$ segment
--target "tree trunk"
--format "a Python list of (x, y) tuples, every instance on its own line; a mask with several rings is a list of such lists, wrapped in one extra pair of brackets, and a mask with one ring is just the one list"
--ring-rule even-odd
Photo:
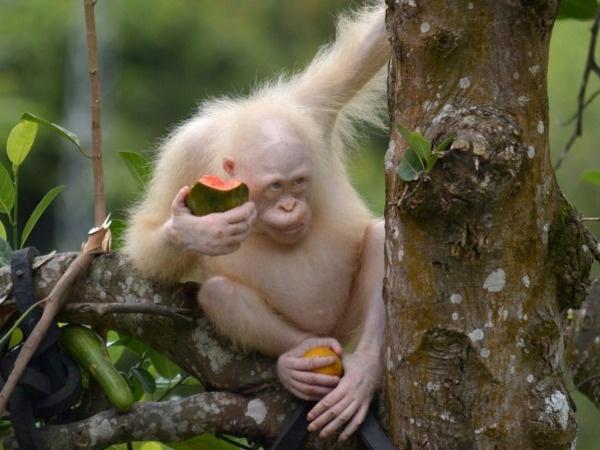
[(572, 209), (561, 196), (550, 163), (548, 143), (547, 58), (551, 31), (558, 4), (558, 0), (420, 0), (388, 0), (387, 22), (393, 46), (389, 85), (391, 123), (419, 130), (435, 145), (451, 134), (455, 141), (429, 174), (422, 174), (418, 180), (403, 184), (395, 171), (407, 145), (393, 127), (386, 163), (386, 266), (385, 297), (389, 321), (386, 352), (385, 410), (392, 440), (399, 449), (573, 449), (577, 427), (573, 404), (563, 383), (563, 309), (581, 304), (592, 260), (583, 243), (583, 232)]

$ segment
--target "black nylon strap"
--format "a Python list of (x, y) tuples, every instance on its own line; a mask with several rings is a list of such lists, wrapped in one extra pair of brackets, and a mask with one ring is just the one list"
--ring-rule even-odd
[(358, 431), (360, 437), (362, 441), (367, 447), (370, 450), (396, 450), (396, 449), (381, 427), (378, 420), (372, 410), (370, 408), (365, 418)]
[[(78, 401), (81, 391), (81, 372), (78, 366), (60, 350), (57, 344), (60, 333), (58, 326), (53, 323), (19, 380), (17, 387), (9, 402), (12, 426), (20, 449), (29, 450), (44, 450), (44, 445), (38, 438), (39, 432), (35, 424), (35, 418), (62, 420), (60, 416)], [(11, 271), (13, 290), (19, 311), (22, 315), (36, 301), (33, 282), (34, 278), (31, 267), (35, 256), (40, 255), (33, 247), (14, 252), (11, 258)], [(0, 349), (0, 375), (0, 384), (4, 386), (4, 381), (13, 369), (15, 361), (22, 347), (18, 346), (6, 354), (6, 346)], [(42, 308), (37, 308), (30, 313), (20, 326), (26, 337), (31, 333), (42, 315)]]
[[(270, 450), (299, 450), (303, 445), (309, 433), (307, 427), (309, 423), (305, 417), (315, 404), (314, 402), (303, 402), (300, 406), (293, 410), (284, 423), (282, 431)], [(358, 433), (359, 438), (369, 450), (396, 450), (392, 443), (381, 427), (373, 411), (370, 408), (364, 420), (359, 428)]]
[(283, 426), (283, 430), (280, 434), (278, 438), (272, 446), (270, 450), (299, 450), (302, 446), (308, 434), (307, 425), (308, 427), (308, 422), (306, 416), (315, 403), (303, 402), (300, 406), (295, 409), (286, 419)]

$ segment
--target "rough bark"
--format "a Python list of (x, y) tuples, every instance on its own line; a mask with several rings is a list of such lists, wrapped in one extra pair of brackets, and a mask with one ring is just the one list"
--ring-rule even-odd
[(600, 409), (600, 278), (596, 278), (593, 282), (587, 298), (578, 310), (569, 311), (568, 318), (569, 325), (568, 332), (567, 359), (568, 365), (571, 370), (575, 387), (590, 399)]
[(389, 81), (390, 122), (419, 130), (435, 144), (450, 134), (456, 136), (453, 144), (429, 174), (405, 184), (396, 176), (396, 168), (407, 143), (393, 130), (386, 160), (387, 226), (385, 296), (389, 322), (386, 353), (385, 407), (392, 439), (400, 449), (564, 449), (572, 447), (577, 429), (572, 404), (563, 381), (563, 309), (578, 306), (583, 299), (592, 258), (583, 245), (584, 232), (570, 206), (561, 198), (550, 163), (547, 129), (548, 113), (546, 78), (549, 41), (558, 1), (389, 0), (387, 21), (393, 47)]
[[(135, 404), (131, 412), (122, 415), (111, 409), (97, 414), (79, 422), (43, 427), (41, 437), (48, 450), (73, 450), (77, 449), (102, 450), (113, 444), (134, 441), (155, 440), (165, 442), (181, 441), (206, 432), (231, 434), (251, 437), (258, 442), (272, 441), (278, 432), (290, 402), (273, 393), (254, 398), (225, 392), (208, 392), (176, 400), (161, 402), (150, 402)], [(18, 449), (16, 441), (10, 437), (3, 445), (6, 450)]]

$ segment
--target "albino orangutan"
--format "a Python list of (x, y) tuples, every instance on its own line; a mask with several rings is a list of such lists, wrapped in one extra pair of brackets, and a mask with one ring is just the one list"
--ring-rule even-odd
[[(380, 3), (339, 19), (336, 41), (322, 48), (305, 71), (291, 77), (282, 77), (259, 88), (247, 98), (225, 98), (202, 103), (197, 114), (176, 128), (161, 146), (150, 185), (144, 198), (131, 212), (124, 251), (142, 274), (164, 280), (203, 279), (197, 302), (220, 331), (238, 344), (278, 358), (278, 375), (283, 385), (298, 398), (319, 401), (308, 415), (309, 429), (326, 438), (345, 425), (339, 439), (346, 439), (362, 423), (382, 372), (382, 349), (385, 324), (385, 312), (382, 298), (384, 226), (375, 219), (351, 185), (344, 164), (346, 150), (353, 142), (358, 120), (380, 126), (385, 92), (384, 69), (391, 50), (384, 28), (384, 5)], [(197, 217), (184, 204), (191, 184), (207, 173), (239, 179), (249, 185), (250, 201), (226, 212)], [(332, 364), (334, 357), (302, 358), (303, 351), (316, 346), (329, 346), (342, 357), (344, 377), (312, 373), (312, 369)]]

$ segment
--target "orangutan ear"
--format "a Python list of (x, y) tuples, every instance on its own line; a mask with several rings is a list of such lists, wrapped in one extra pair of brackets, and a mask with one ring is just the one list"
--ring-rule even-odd
[(235, 176), (235, 164), (234, 160), (230, 157), (224, 157), (223, 160), (223, 168), (225, 172), (231, 176)]

